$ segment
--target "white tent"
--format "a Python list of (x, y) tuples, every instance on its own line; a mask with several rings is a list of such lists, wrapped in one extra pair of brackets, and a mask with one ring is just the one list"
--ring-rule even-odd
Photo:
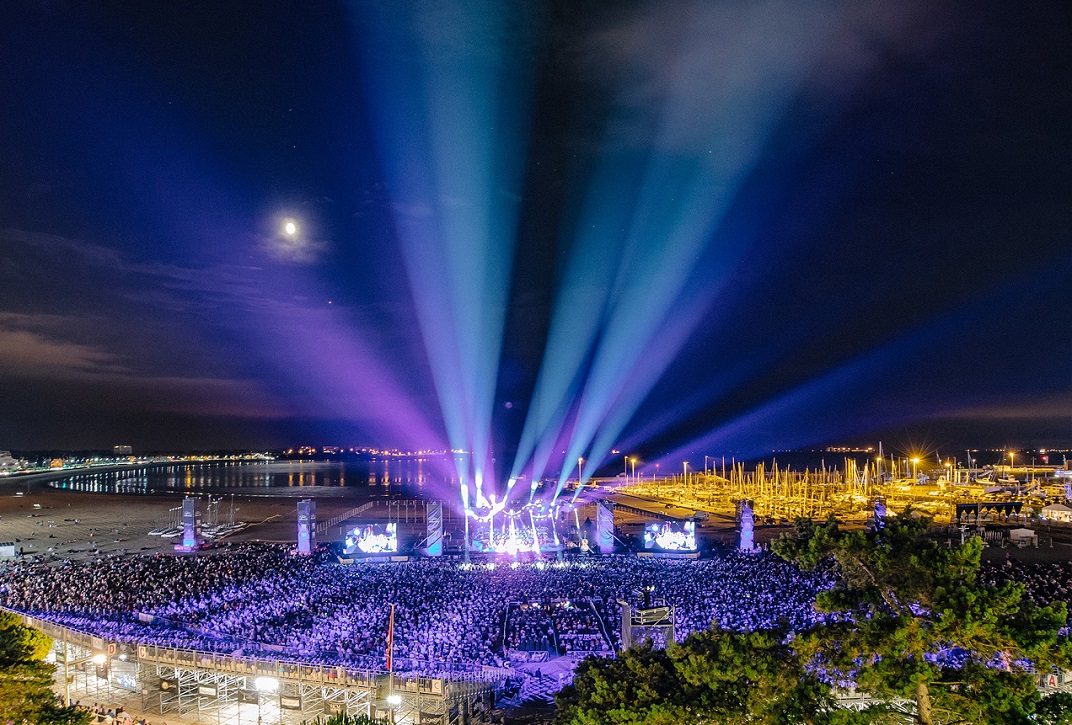
[(1037, 548), (1038, 544), (1037, 536), (1033, 530), (1024, 528), (1014, 528), (1009, 533), (1009, 539), (1010, 543), (1021, 547), (1028, 546), (1033, 546)]
[(1072, 509), (1062, 504), (1051, 504), (1044, 507), (1041, 512), (1042, 517), (1053, 521), (1064, 522), (1068, 522), (1072, 521)]

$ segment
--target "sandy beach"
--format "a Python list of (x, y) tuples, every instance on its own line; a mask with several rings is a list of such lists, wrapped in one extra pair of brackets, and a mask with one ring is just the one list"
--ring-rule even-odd
[[(171, 552), (177, 540), (151, 536), (148, 532), (168, 526), (175, 516), (170, 510), (181, 505), (183, 494), (134, 495), (86, 493), (53, 489), (41, 481), (26, 482), (18, 479), (0, 483), (0, 541), (11, 542), (25, 555), (53, 554), (63, 558), (76, 559), (109, 554)], [(294, 542), (297, 530), (296, 498), (261, 495), (236, 495), (234, 499), (235, 519), (249, 523), (249, 527), (224, 538), (220, 541), (251, 541)], [(317, 499), (318, 519), (324, 521), (350, 510), (364, 501), (356, 489), (354, 499), (336, 497)], [(232, 498), (228, 495), (221, 507), (221, 519), (229, 513)], [(199, 495), (199, 511), (206, 511), (208, 496)]]

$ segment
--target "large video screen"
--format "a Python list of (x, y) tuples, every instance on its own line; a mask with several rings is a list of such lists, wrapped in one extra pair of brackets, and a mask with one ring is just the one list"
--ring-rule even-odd
[(386, 524), (361, 524), (350, 531), (345, 540), (345, 553), (350, 554), (356, 553), (369, 555), (398, 553), (397, 523), (388, 523)]
[(690, 521), (684, 522), (668, 521), (649, 524), (645, 527), (644, 536), (644, 548), (668, 551), (696, 551), (695, 523)]

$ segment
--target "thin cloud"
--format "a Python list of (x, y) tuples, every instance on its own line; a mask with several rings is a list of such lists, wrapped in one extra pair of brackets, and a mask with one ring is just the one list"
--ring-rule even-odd
[(87, 320), (48, 314), (34, 315), (0, 312), (0, 372), (11, 377), (75, 382), (115, 390), (117, 395), (131, 396), (150, 409), (161, 412), (219, 417), (258, 419), (283, 419), (294, 412), (277, 402), (263, 384), (252, 379), (196, 376), (163, 376), (142, 374), (128, 366), (118, 355), (101, 347), (64, 338), (64, 329), (93, 329)]
[(292, 237), (277, 235), (262, 239), (260, 247), (275, 261), (294, 264), (311, 265), (319, 261), (330, 247), (326, 241), (305, 237), (299, 234)]
[(31, 377), (75, 377), (108, 374), (122, 374), (128, 372), (113, 353), (99, 347), (48, 336), (26, 329), (18, 329), (7, 326), (0, 322), (0, 371)]
[(953, 410), (941, 416), (945, 418), (960, 418), (978, 420), (1019, 420), (1072, 419), (1072, 392), (1066, 391), (1049, 395), (1013, 400), (1002, 400)]

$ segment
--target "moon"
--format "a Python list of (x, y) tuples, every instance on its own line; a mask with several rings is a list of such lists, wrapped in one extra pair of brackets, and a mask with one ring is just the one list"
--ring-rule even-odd
[(297, 225), (292, 221), (287, 221), (284, 226), (284, 230), (287, 235), (294, 235), (297, 230)]

